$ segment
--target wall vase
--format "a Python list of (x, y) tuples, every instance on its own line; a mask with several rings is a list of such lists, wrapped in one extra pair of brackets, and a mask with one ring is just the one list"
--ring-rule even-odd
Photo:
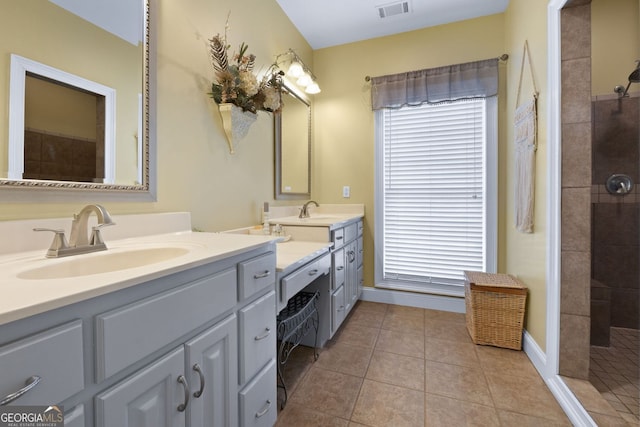
[(247, 134), (251, 125), (257, 120), (257, 114), (249, 111), (244, 111), (239, 107), (230, 103), (219, 104), (219, 110), (221, 115), (230, 153), (234, 155), (234, 141), (238, 141), (245, 137)]

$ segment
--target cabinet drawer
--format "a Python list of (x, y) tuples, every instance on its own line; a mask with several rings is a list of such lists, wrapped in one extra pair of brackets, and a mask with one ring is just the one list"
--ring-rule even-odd
[(275, 357), (276, 349), (276, 319), (275, 292), (272, 291), (239, 311), (240, 347), (240, 356), (239, 383), (242, 384), (251, 378), (262, 367), (271, 359)]
[(357, 232), (358, 236), (362, 236), (363, 234), (363, 221), (361, 220), (357, 222), (357, 226), (358, 230)]
[(332, 335), (336, 332), (342, 323), (345, 317), (345, 286), (341, 286), (332, 294), (331, 298), (332, 322), (331, 327), (332, 331)]
[(240, 418), (240, 425), (245, 426), (261, 426), (270, 427), (275, 425), (277, 414), (276, 362), (273, 358), (266, 367), (239, 393)]
[(25, 339), (0, 347), (0, 399), (4, 400), (7, 396), (24, 388), (27, 381), (33, 376), (40, 376), (40, 382), (33, 388), (9, 404), (14, 405), (37, 405), (56, 404), (84, 389), (84, 375), (82, 322), (78, 320), (43, 332)]
[(358, 223), (353, 223), (344, 227), (344, 239), (345, 243), (355, 240), (358, 234)]
[(236, 302), (236, 270), (232, 268), (168, 292), (157, 295), (96, 316), (96, 343), (97, 349), (96, 366), (98, 382), (154, 352), (235, 306)]
[(360, 236), (357, 241), (357, 264), (358, 266), (362, 266), (363, 262), (363, 240), (362, 236)]
[(286, 304), (289, 299), (319, 277), (329, 273), (329, 255), (327, 254), (320, 259), (310, 263), (294, 272), (281, 279), (280, 288), (280, 303)]
[(332, 236), (332, 241), (334, 244), (334, 248), (336, 249), (341, 247), (345, 244), (344, 228), (339, 228), (334, 230), (333, 230), (331, 234)]
[(336, 289), (343, 285), (345, 280), (345, 262), (344, 249), (340, 249), (332, 252), (332, 262), (333, 276), (332, 289)]
[(276, 257), (275, 253), (269, 253), (245, 262), (241, 262), (238, 266), (239, 284), (239, 299), (242, 300), (267, 287), (275, 283), (275, 277)]

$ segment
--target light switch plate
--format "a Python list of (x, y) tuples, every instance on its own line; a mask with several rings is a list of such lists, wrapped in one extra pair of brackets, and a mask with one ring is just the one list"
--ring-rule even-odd
[(350, 196), (350, 186), (343, 186), (343, 193), (342, 191), (343, 198), (349, 198)]

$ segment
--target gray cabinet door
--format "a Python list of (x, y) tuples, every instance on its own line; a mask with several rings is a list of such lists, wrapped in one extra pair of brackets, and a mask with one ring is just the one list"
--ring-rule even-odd
[(185, 412), (178, 411), (178, 406), (185, 401), (186, 388), (178, 380), (184, 369), (184, 349), (180, 347), (104, 392), (96, 396), (96, 422), (98, 427), (122, 427), (126, 426), (147, 427), (180, 427), (185, 426)]
[(345, 267), (346, 271), (345, 276), (345, 310), (347, 314), (357, 301), (358, 297), (357, 259), (357, 241), (353, 240), (345, 247)]
[[(237, 320), (236, 315), (232, 314), (185, 344), (188, 382), (192, 393), (191, 408), (187, 416), (189, 425), (193, 427), (218, 426), (236, 426), (238, 417), (237, 380), (238, 361), (237, 356)], [(202, 393), (198, 396), (200, 389)]]

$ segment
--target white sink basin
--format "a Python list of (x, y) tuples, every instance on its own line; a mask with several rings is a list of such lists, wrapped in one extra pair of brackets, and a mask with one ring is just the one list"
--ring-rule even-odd
[(132, 249), (116, 252), (106, 252), (95, 253), (90, 256), (73, 256), (58, 262), (48, 265), (23, 271), (17, 274), (17, 278), (31, 280), (59, 279), (105, 273), (140, 267), (173, 259), (189, 253), (190, 249), (183, 247), (150, 247), (145, 248)]

